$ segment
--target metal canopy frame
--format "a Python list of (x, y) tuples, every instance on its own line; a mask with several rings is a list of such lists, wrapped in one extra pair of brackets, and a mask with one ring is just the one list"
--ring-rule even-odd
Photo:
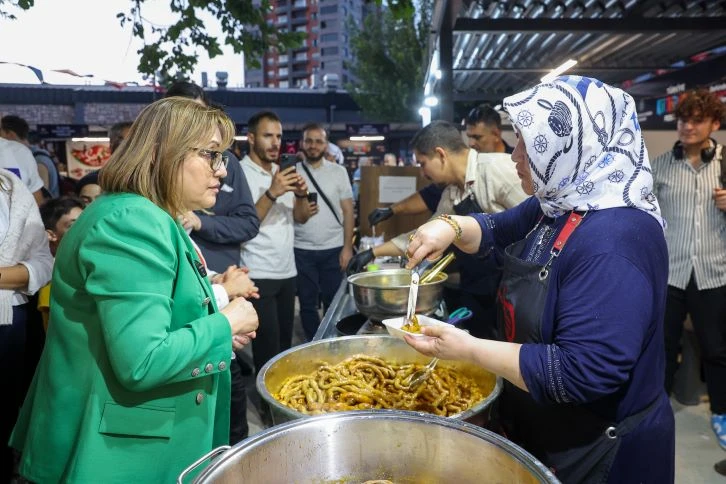
[[(726, 1), (664, 0), (435, 0), (424, 90), (426, 96), (436, 96), (439, 101), (433, 115), (434, 119), (454, 120), (455, 103), (489, 102), (497, 105), (504, 97), (537, 84), (541, 77), (570, 58), (577, 60), (578, 64), (567, 73), (595, 76), (607, 83), (618, 85), (647, 73), (678, 69), (674, 64), (713, 49), (726, 49)], [(722, 75), (726, 75), (726, 54), (722, 64)]]

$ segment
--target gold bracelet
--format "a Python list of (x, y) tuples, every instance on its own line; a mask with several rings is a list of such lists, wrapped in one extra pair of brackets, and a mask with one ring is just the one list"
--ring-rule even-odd
[(453, 219), (449, 214), (441, 214), (435, 219), (440, 220), (445, 222), (451, 226), (455, 233), (455, 241), (461, 240), (462, 234), (462, 229), (458, 222)]

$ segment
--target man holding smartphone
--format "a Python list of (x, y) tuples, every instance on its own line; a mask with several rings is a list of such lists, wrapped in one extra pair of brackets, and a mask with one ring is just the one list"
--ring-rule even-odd
[(297, 293), (299, 298), (301, 322), (308, 340), (312, 339), (320, 323), (319, 303), (321, 299), (325, 310), (329, 306), (342, 280), (343, 272), (352, 256), (352, 242), (354, 225), (353, 194), (347, 171), (344, 167), (328, 160), (324, 157), (328, 144), (326, 131), (320, 124), (310, 123), (303, 128), (302, 151), (304, 159), (298, 166), (298, 172), (304, 179), (310, 190), (309, 200), (317, 214), (305, 224), (295, 222), (294, 254), (298, 273), (297, 280)]
[[(249, 274), (259, 289), (260, 298), (251, 301), (259, 316), (259, 330), (252, 346), (255, 368), (257, 373), (267, 361), (279, 353), (291, 347), (294, 315), (294, 300), (296, 292), (296, 270), (293, 249), (294, 232), (293, 223), (304, 224), (315, 213), (307, 199), (308, 187), (303, 177), (297, 173), (294, 166), (279, 168), (277, 164), (282, 140), (282, 126), (279, 117), (272, 111), (263, 111), (252, 116), (248, 122), (248, 140), (250, 151), (240, 162), (252, 194), (260, 223), (258, 236), (241, 245), (240, 264), (249, 267)], [(263, 419), (269, 418), (268, 409), (261, 408)]]

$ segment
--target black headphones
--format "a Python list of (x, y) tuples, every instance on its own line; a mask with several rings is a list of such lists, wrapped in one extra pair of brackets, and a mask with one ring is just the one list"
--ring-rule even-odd
[[(717, 142), (713, 138), (709, 138), (710, 146), (707, 148), (702, 149), (700, 153), (702, 162), (707, 163), (711, 162), (715, 158), (716, 152)], [(685, 159), (685, 155), (682, 143), (678, 140), (674, 145), (672, 149), (673, 156), (677, 159)]]

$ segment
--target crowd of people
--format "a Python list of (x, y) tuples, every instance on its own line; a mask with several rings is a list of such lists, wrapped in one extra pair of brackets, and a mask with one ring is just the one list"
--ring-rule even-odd
[[(492, 426), (541, 460), (563, 482), (673, 482), (674, 476), (675, 421), (668, 397), (678, 363), (683, 322), (690, 315), (701, 350), (714, 430), (720, 446), (726, 449), (726, 193), (722, 146), (711, 138), (724, 116), (724, 106), (714, 94), (700, 90), (688, 93), (677, 105), (678, 141), (671, 150), (651, 161), (637, 119), (636, 104), (627, 93), (590, 78), (567, 75), (504, 99), (503, 105), (518, 138), (514, 149), (503, 141), (501, 115), (486, 104), (471, 110), (460, 126), (436, 120), (416, 133), (410, 146), (430, 185), (401, 201), (366, 214), (371, 226), (393, 217), (430, 212), (430, 222), (373, 248), (355, 253), (355, 186), (324, 126), (313, 121), (303, 128), (297, 160), (281, 160), (283, 122), (274, 111), (259, 111), (248, 120), (248, 153), (234, 152), (234, 122), (192, 82), (176, 82), (163, 98), (145, 107), (133, 122), (118, 123), (109, 130), (111, 157), (104, 167), (77, 180), (73, 194), (64, 194), (59, 171), (48, 152), (28, 143), (29, 124), (15, 115), (0, 120), (0, 359), (11, 380), (12, 411), (3, 420), (2, 478), (9, 480), (14, 469), (31, 482), (173, 481), (186, 466), (214, 447), (240, 441), (249, 435), (245, 379), (292, 345), (296, 296), (305, 339), (312, 339), (344, 276), (363, 270), (378, 256), (406, 256), (409, 268), (453, 249), (458, 263), (445, 299), (448, 307), (467, 306), (475, 314), (464, 328), (433, 327), (422, 330), (429, 338), (407, 340), (418, 352), (446, 359), (465, 359), (503, 377), (506, 382)], [(273, 422), (263, 401), (258, 409), (266, 425)]]

